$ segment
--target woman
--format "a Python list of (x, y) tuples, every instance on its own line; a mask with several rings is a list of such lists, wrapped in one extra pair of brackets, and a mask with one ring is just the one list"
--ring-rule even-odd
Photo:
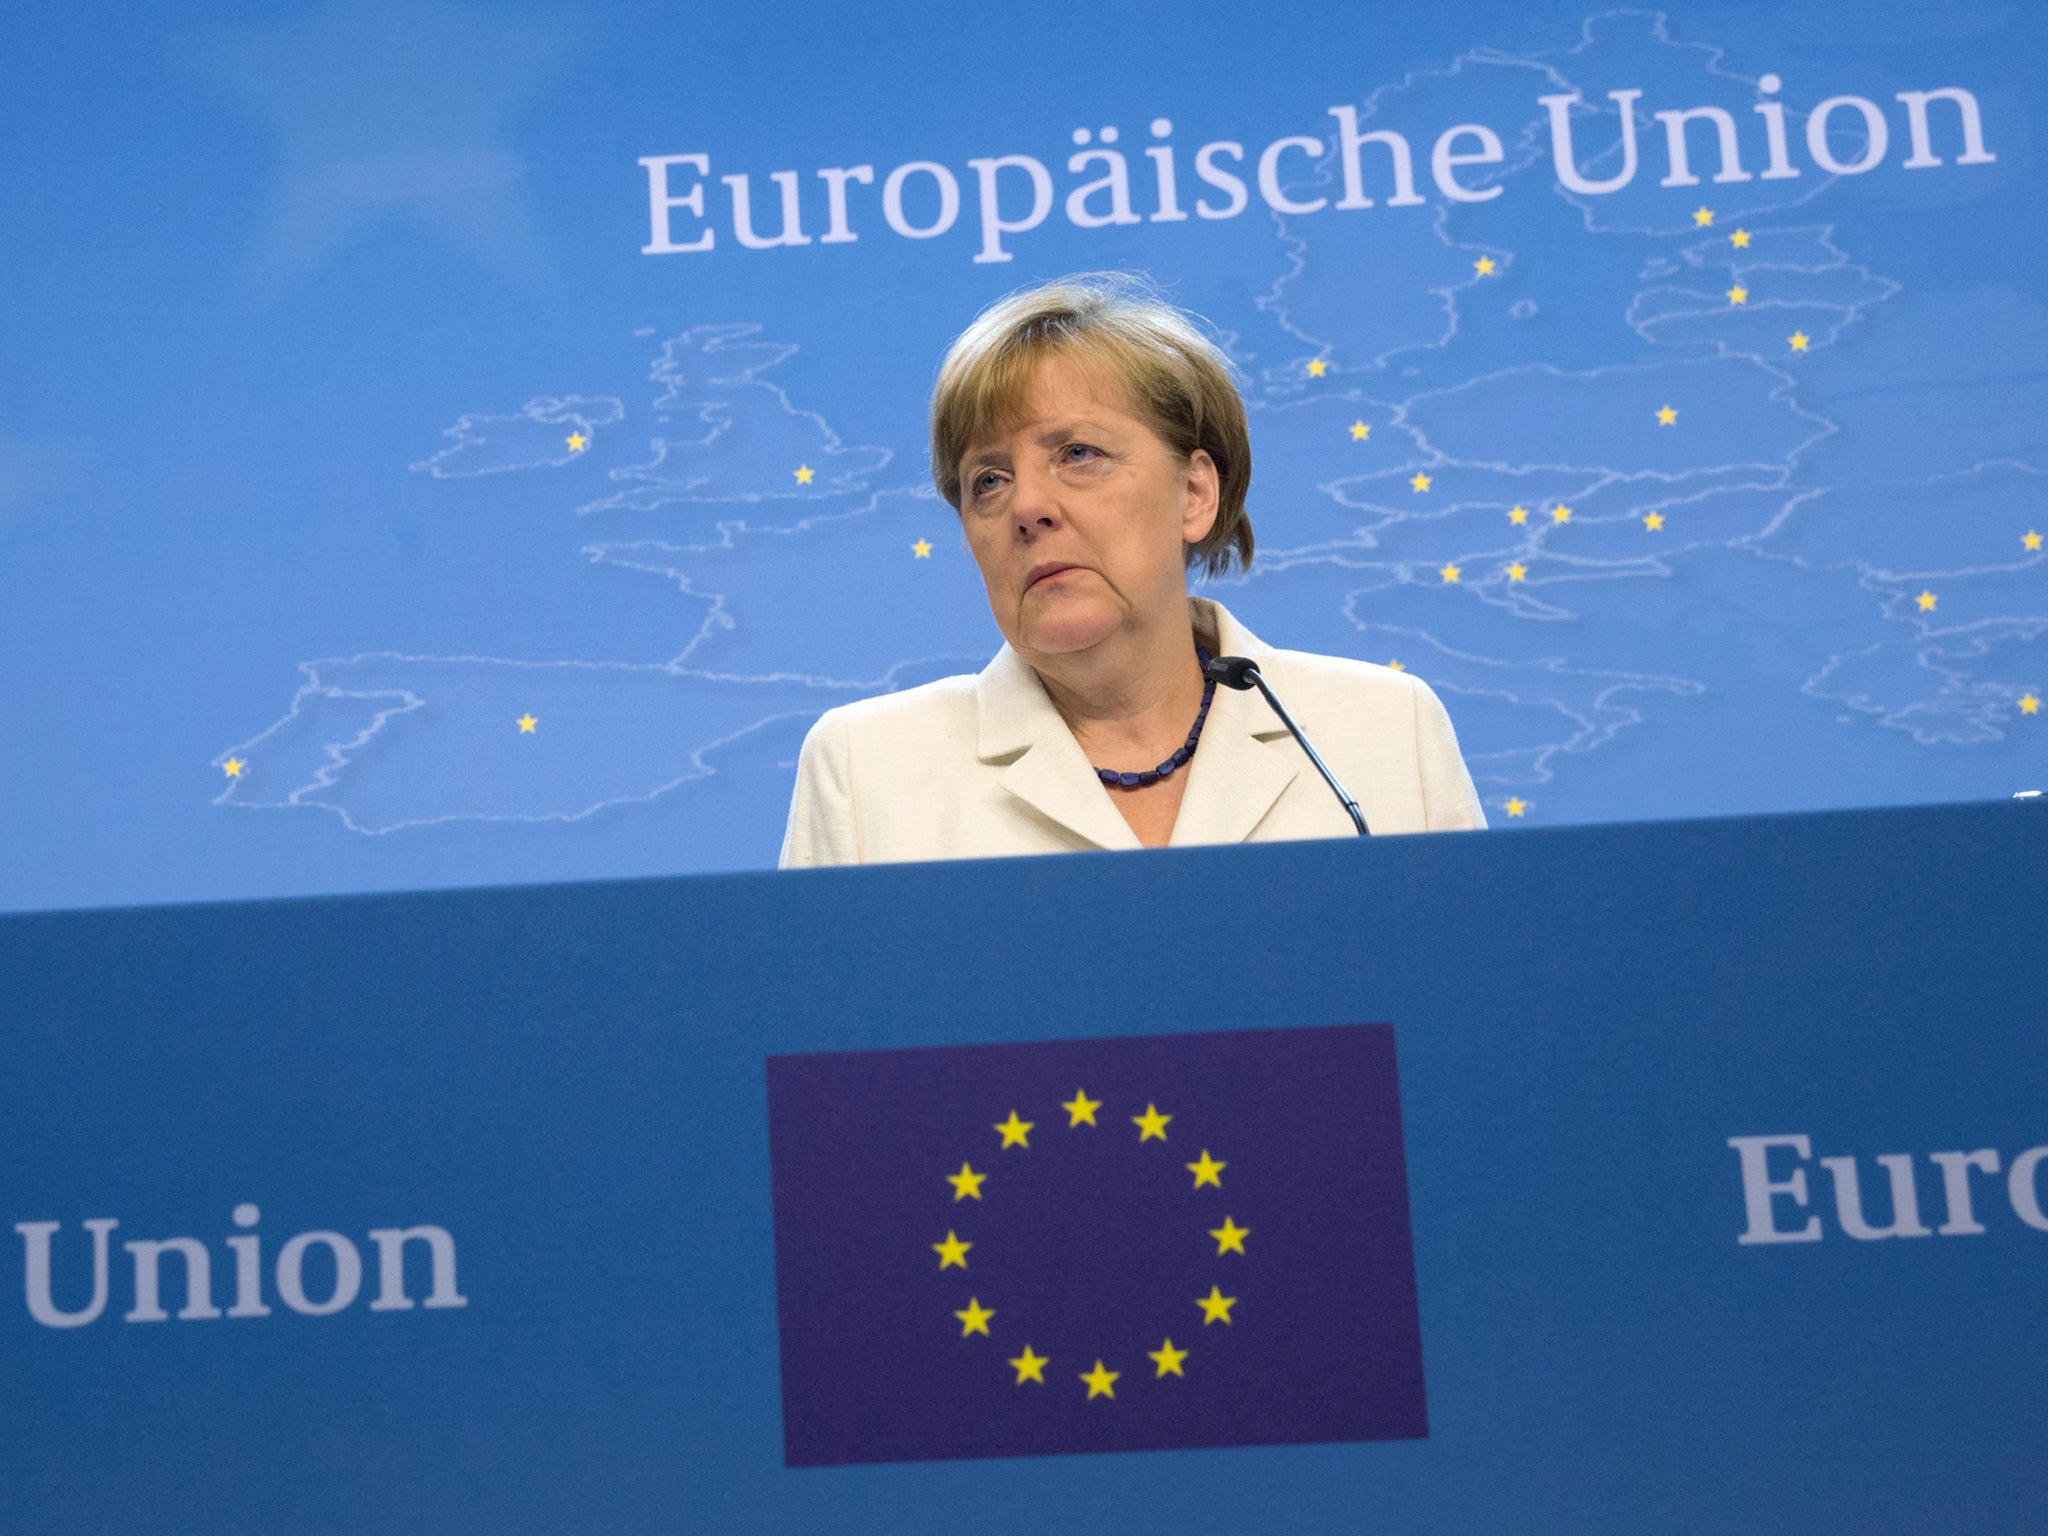
[(1251, 468), (1244, 409), (1221, 355), (1185, 316), (1120, 277), (1057, 281), (997, 302), (956, 341), (942, 366), (931, 406), (932, 468), (937, 488), (958, 511), (1005, 646), (983, 671), (836, 708), (819, 719), (804, 743), (781, 861), (787, 867), (1356, 835), (1346, 813), (1260, 695), (1206, 684), (1202, 663), (1210, 654), (1252, 657), (1361, 807), (1374, 834), (1483, 826), (1483, 816), (1442, 704), (1410, 675), (1358, 661), (1267, 648), (1219, 604), (1187, 594), (1190, 568), (1217, 574), (1249, 563), (1254, 542), (1245, 503)]

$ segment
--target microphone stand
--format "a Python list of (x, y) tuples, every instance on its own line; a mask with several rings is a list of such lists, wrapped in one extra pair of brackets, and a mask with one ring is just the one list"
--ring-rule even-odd
[(1372, 835), (1358, 805), (1321, 757), (1252, 661), (1242, 657), (1215, 657), (1204, 667), (1205, 675), (1234, 689), (1241, 690), (1256, 687), (1278, 718), (1313, 764), (1346, 811), (1359, 835), (1364, 837)]

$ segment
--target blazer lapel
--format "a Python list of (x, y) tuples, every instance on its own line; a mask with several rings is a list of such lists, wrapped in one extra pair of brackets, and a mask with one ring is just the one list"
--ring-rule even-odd
[[(1302, 771), (1300, 759), (1284, 727), (1255, 690), (1239, 691), (1218, 687), (1197, 753), (1188, 768), (1189, 777), (1170, 843), (1176, 845), (1243, 842)], [(1250, 656), (1284, 698), (1286, 689), (1276, 655), (1220, 606), (1204, 599), (1194, 599), (1197, 626), (1217, 635), (1217, 654)]]
[(1292, 742), (1257, 692), (1240, 692), (1219, 687), (1196, 754), (1189, 766), (1189, 778), (1170, 842), (1175, 845), (1243, 842), (1298, 776), (1299, 766), (1271, 745), (1272, 734)]
[(1135, 834), (1119, 814), (1069, 730), (1027, 664), (1005, 645), (977, 678), (979, 725), (978, 756), (987, 763), (1004, 766), (1000, 782), (1004, 790), (1052, 821), (1103, 849), (1132, 849), (1140, 846)]

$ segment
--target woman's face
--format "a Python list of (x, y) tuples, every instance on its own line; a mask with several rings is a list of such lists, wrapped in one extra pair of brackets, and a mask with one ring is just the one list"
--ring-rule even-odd
[(969, 449), (961, 461), (961, 512), (967, 540), (983, 577), (994, 619), (1006, 639), (1026, 660), (1083, 652), (1121, 632), (1186, 622), (1185, 546), (1207, 534), (1217, 514), (1218, 477), (1211, 457), (1199, 450), (1184, 464), (1116, 392), (1096, 386), (1085, 367), (1056, 354), (1038, 362), (1017, 423)]

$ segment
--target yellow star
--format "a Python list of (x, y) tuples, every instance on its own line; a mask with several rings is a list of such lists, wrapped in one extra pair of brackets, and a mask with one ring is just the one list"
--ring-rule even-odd
[(1211, 1292), (1206, 1298), (1196, 1298), (1196, 1303), (1204, 1312), (1204, 1327), (1219, 1320), (1227, 1325), (1231, 1323), (1230, 1310), (1237, 1298), (1223, 1296), (1216, 1285), (1212, 1284)]
[(1703, 206), (1693, 213), (1692, 217), (1696, 227), (1709, 227), (1713, 222), (1715, 213)]
[(1553, 507), (1550, 514), (1556, 524), (1565, 524), (1570, 522), (1572, 517), (1572, 509), (1564, 506)]
[(940, 1268), (954, 1267), (967, 1268), (966, 1253), (974, 1244), (970, 1241), (958, 1239), (953, 1230), (949, 1229), (944, 1241), (930, 1245), (940, 1256)]
[(2030, 551), (2040, 551), (2043, 547), (2043, 536), (2039, 531), (2030, 530), (2022, 536), (2023, 547)]
[(992, 1127), (1002, 1136), (1001, 1149), (1015, 1146), (1028, 1148), (1028, 1132), (1035, 1127), (1035, 1122), (1022, 1121), (1013, 1108), (1004, 1122), (998, 1123)]
[(1522, 582), (1526, 581), (1528, 569), (1524, 563), (1516, 562), (1507, 567), (1507, 574), (1511, 583)]
[(1095, 1111), (1101, 1107), (1101, 1101), (1088, 1099), (1084, 1089), (1077, 1089), (1074, 1099), (1062, 1103), (1060, 1107), (1069, 1113), (1071, 1128), (1084, 1124), (1096, 1126)]
[(2041, 706), (2041, 698), (2029, 692), (2018, 701), (2020, 709), (2023, 714), (2032, 715), (2039, 713)]
[(1028, 1381), (1044, 1384), (1043, 1370), (1050, 1357), (1037, 1356), (1027, 1342), (1022, 1354), (1007, 1361), (1017, 1372), (1016, 1384), (1023, 1384)]
[(225, 776), (230, 779), (237, 779), (243, 776), (246, 765), (240, 758), (231, 757), (221, 765)]
[(1098, 1396), (1114, 1398), (1114, 1383), (1122, 1373), (1107, 1370), (1099, 1357), (1092, 1371), (1080, 1373), (1079, 1379), (1088, 1384), (1087, 1400), (1092, 1400)]
[(807, 465), (801, 465), (793, 472), (796, 482), (800, 485), (809, 485), (813, 482), (816, 471)]
[(1802, 331), (1796, 331), (1788, 339), (1788, 344), (1794, 352), (1804, 352), (1809, 349), (1811, 338)]
[(1309, 361), (1307, 365), (1307, 371), (1310, 377), (1321, 378), (1326, 374), (1328, 367), (1327, 361), (1322, 358), (1316, 358)]
[(1417, 493), (1422, 493), (1430, 490), (1433, 482), (1426, 473), (1419, 472), (1410, 479), (1411, 488)]
[(1174, 1117), (1158, 1112), (1155, 1105), (1148, 1101), (1147, 1109), (1143, 1115), (1131, 1117), (1134, 1123), (1140, 1127), (1140, 1143), (1152, 1139), (1167, 1140), (1165, 1126)]
[(1353, 441), (1364, 441), (1370, 438), (1371, 426), (1361, 419), (1354, 421), (1349, 430)]
[(1457, 583), (1461, 580), (1462, 568), (1455, 564), (1447, 563), (1439, 572), (1442, 582), (1446, 584), (1452, 584)]
[(1663, 514), (1653, 511), (1643, 517), (1643, 523), (1648, 531), (1659, 531), (1664, 527), (1665, 519)]
[(1387, 664), (1389, 669), (1396, 672), (1404, 672), (1407, 670), (1404, 663), (1397, 659), (1391, 659)]
[(946, 1176), (947, 1181), (954, 1186), (956, 1203), (965, 1198), (981, 1199), (980, 1187), (989, 1175), (974, 1172), (969, 1164), (963, 1161), (962, 1170), (957, 1174)]
[(537, 717), (533, 717), (530, 711), (520, 717), (515, 722), (521, 734), (531, 734), (535, 732), (538, 724)]
[(1148, 1357), (1154, 1361), (1157, 1367), (1157, 1378), (1163, 1378), (1169, 1374), (1185, 1379), (1182, 1364), (1191, 1351), (1174, 1348), (1170, 1337), (1164, 1340), (1159, 1350), (1147, 1352)]
[(1749, 294), (1747, 288), (1738, 283), (1726, 291), (1726, 296), (1732, 305), (1740, 306), (1746, 304)]
[(1938, 598), (1929, 591), (1924, 591), (1918, 595), (1916, 600), (1919, 610), (1923, 612), (1933, 611), (1937, 606)]
[(572, 452), (581, 452), (587, 445), (588, 439), (578, 431), (568, 436), (565, 441)]
[(921, 538), (911, 546), (914, 557), (920, 559), (930, 559), (933, 547), (929, 541)]
[(1749, 247), (1751, 242), (1751, 233), (1745, 229), (1739, 227), (1731, 234), (1731, 244), (1738, 249), (1745, 249)]
[(1669, 426), (1675, 423), (1678, 412), (1666, 404), (1656, 412), (1658, 423), (1662, 426)]
[(1526, 525), (1529, 514), (1526, 508), (1518, 504), (1510, 509), (1507, 514), (1511, 523), (1518, 526)]
[(1523, 817), (1528, 807), (1528, 803), (1512, 796), (1506, 804), (1507, 814), (1512, 818), (1519, 818)]
[(1212, 1158), (1208, 1150), (1204, 1148), (1198, 1161), (1183, 1165), (1195, 1175), (1193, 1187), (1199, 1188), (1206, 1184), (1220, 1189), (1220, 1172), (1229, 1164)]
[(1483, 276), (1492, 275), (1495, 270), (1495, 263), (1492, 258), (1483, 256), (1477, 259), (1473, 264), (1478, 275)]
[(1223, 1228), (1209, 1230), (1208, 1234), (1218, 1241), (1218, 1256), (1231, 1252), (1243, 1255), (1245, 1251), (1243, 1241), (1251, 1229), (1237, 1226), (1231, 1217), (1227, 1216)]
[(988, 1320), (995, 1315), (995, 1310), (982, 1307), (976, 1298), (971, 1298), (966, 1310), (955, 1310), (953, 1314), (963, 1322), (962, 1338), (978, 1333), (989, 1337)]

